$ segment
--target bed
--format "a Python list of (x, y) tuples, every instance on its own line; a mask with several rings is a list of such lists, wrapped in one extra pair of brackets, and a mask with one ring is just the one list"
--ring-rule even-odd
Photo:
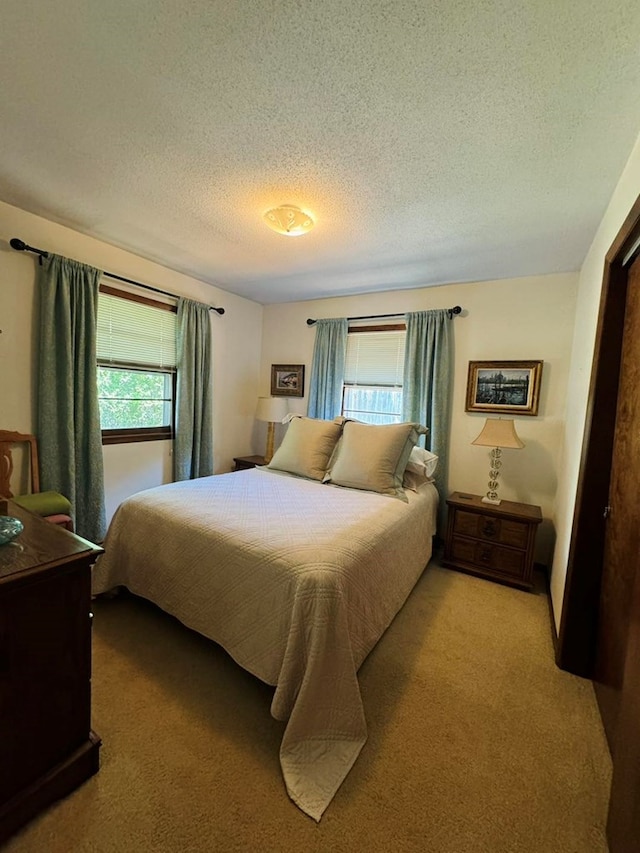
[(271, 709), (272, 716), (287, 723), (280, 749), (280, 762), (288, 795), (307, 814), (318, 821), (361, 751), (368, 735), (356, 671), (404, 603), (431, 556), (438, 498), (435, 487), (426, 480), (395, 495), (348, 487), (271, 468), (258, 468), (161, 486), (130, 497), (116, 510), (105, 541), (105, 552), (94, 568), (93, 590), (96, 595), (121, 586), (149, 600), (187, 626), (221, 645), (241, 667), (275, 688)]

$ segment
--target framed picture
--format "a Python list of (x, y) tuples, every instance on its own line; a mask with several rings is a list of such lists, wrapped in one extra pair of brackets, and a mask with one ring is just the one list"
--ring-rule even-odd
[(528, 415), (536, 416), (538, 412), (540, 386), (543, 361), (470, 361), (469, 365), (465, 411), (501, 414)]
[(285, 365), (275, 364), (271, 366), (271, 396), (304, 397), (304, 365)]

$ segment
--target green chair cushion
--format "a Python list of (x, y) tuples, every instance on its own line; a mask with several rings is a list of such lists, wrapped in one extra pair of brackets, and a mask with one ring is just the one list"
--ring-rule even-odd
[(52, 491), (17, 496), (11, 499), (19, 505), (39, 516), (43, 517), (60, 514), (69, 515), (71, 510), (71, 505), (69, 500), (59, 493)]

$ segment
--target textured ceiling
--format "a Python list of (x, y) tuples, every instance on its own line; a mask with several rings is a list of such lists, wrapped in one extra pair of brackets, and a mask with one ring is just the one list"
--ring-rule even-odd
[[(64, 0), (3, 0), (0, 36), (0, 199), (262, 303), (579, 269), (640, 128), (640, 4), (635, 0), (263, 0)], [(296, 239), (278, 235), (264, 225), (262, 213), (281, 203), (294, 203), (315, 215), (314, 231)]]

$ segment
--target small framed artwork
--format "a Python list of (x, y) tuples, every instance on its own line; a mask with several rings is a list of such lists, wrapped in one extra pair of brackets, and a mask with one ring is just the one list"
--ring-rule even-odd
[(543, 361), (471, 361), (469, 364), (465, 410), (470, 412), (501, 413), (519, 415), (537, 415), (538, 411), (540, 388)]
[(271, 366), (271, 396), (304, 397), (304, 377), (305, 365), (285, 365), (275, 364)]

